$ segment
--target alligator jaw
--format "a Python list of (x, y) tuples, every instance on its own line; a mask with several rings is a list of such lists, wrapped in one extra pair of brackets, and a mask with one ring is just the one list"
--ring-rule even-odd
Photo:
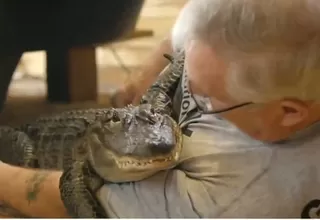
[[(118, 154), (109, 148), (101, 147), (101, 142), (99, 139), (99, 144), (100, 146), (98, 151), (89, 153), (89, 160), (93, 168), (101, 177), (107, 181), (114, 182), (118, 182), (137, 181), (148, 177), (159, 171), (164, 170), (170, 169), (178, 164), (182, 148), (182, 136), (180, 128), (177, 124), (171, 117), (165, 116), (169, 118), (172, 122), (173, 129), (174, 133), (175, 141), (175, 145), (168, 154), (159, 155), (151, 157), (140, 157), (121, 155)], [(91, 140), (89, 145), (94, 144)], [(90, 150), (92, 146), (88, 146)]]

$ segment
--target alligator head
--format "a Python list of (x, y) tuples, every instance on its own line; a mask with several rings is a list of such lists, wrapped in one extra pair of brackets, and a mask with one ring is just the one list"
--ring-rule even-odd
[(104, 179), (113, 182), (136, 181), (147, 177), (159, 171), (171, 168), (177, 164), (180, 155), (182, 138), (180, 129), (177, 124), (170, 116), (161, 114), (154, 112), (150, 104), (144, 104), (139, 106), (130, 106), (120, 109), (114, 109), (115, 113), (111, 120), (97, 124), (88, 135), (85, 142), (89, 150), (89, 161), (96, 172)]

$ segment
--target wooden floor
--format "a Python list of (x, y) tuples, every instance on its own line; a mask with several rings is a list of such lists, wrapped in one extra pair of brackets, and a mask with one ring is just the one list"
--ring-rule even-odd
[(96, 49), (98, 70), (99, 99), (99, 103), (76, 103), (68, 105), (48, 104), (45, 100), (46, 89), (45, 80), (45, 53), (42, 51), (24, 54), (24, 55), (17, 69), (12, 82), (10, 86), (7, 104), (2, 114), (0, 114), (0, 124), (17, 124), (31, 120), (40, 115), (62, 111), (67, 109), (97, 107), (109, 107), (109, 95), (122, 85), (127, 80), (136, 75), (143, 64), (143, 60), (148, 56), (150, 52), (162, 38), (168, 34), (181, 8), (187, 0), (146, 0), (146, 1), (136, 28), (147, 29), (152, 29), (155, 33), (153, 37), (141, 38), (107, 45), (103, 45)]

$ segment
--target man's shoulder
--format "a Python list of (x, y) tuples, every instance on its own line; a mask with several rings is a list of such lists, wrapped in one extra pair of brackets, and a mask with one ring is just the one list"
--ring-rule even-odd
[[(180, 166), (181, 168), (190, 172), (199, 173), (210, 170), (214, 173), (220, 172), (236, 174), (238, 172), (242, 174), (247, 172), (251, 177), (247, 176), (244, 178), (252, 178), (262, 172), (270, 166), (270, 162), (273, 154), (273, 149), (260, 142), (247, 142), (246, 140), (235, 138), (231, 135), (229, 139), (225, 136), (221, 136), (216, 133), (206, 133), (208, 132), (194, 130), (190, 136), (184, 135), (183, 138), (183, 147)], [(215, 170), (217, 165), (220, 170)]]
[(205, 188), (210, 194), (214, 195), (217, 202), (224, 205), (226, 211), (221, 214), (221, 217), (298, 217), (303, 214), (310, 216), (315, 216), (315, 211), (320, 204), (320, 189), (318, 186), (320, 183), (320, 150), (315, 143), (319, 143), (318, 138), (300, 143), (270, 144), (270, 145), (254, 141), (250, 143), (245, 139), (235, 137), (235, 135), (230, 135), (229, 137), (217, 135), (213, 132), (205, 132), (200, 129), (194, 129), (192, 136), (184, 136), (184, 151), (182, 156), (183, 160), (180, 166), (190, 177), (207, 182), (218, 183), (219, 187), (215, 184), (204, 184)]

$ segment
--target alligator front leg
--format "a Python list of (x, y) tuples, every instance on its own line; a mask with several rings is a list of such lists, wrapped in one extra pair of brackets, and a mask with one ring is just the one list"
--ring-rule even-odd
[(96, 195), (97, 190), (100, 189), (104, 182), (103, 179), (98, 176), (87, 161), (75, 161), (70, 168), (64, 171), (60, 179), (60, 183), (59, 185), (61, 198), (70, 216), (77, 218), (106, 218), (107, 216), (103, 208), (100, 204)]
[(25, 133), (12, 128), (11, 127), (1, 126), (0, 129), (0, 161), (13, 165), (27, 167), (35, 167), (36, 160), (35, 155), (35, 146), (32, 140)]

